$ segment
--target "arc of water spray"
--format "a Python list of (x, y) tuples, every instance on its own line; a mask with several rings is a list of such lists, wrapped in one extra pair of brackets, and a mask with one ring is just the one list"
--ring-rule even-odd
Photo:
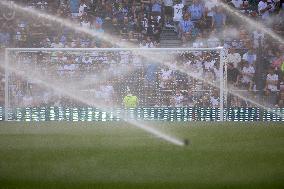
[[(75, 90), (72, 90), (72, 87), (71, 87), (67, 84), (62, 85), (61, 82), (58, 81), (54, 79), (51, 80), (50, 78), (44, 77), (44, 74), (42, 74), (37, 71), (38, 72), (32, 71), (35, 69), (31, 68), (30, 68), (28, 73), (24, 72), (21, 71), (21, 68), (18, 69), (14, 67), (9, 66), (5, 69), (16, 74), (19, 76), (24, 78), (41, 84), (47, 88), (54, 90), (57, 93), (68, 97), (83, 103), (99, 109), (102, 111), (110, 113), (104, 106), (104, 104), (97, 102), (92, 99), (86, 100), (89, 99), (85, 97), (81, 94), (83, 93), (79, 93)], [(114, 112), (114, 117), (119, 117), (124, 121), (129, 123), (136, 127), (164, 140), (173, 144), (180, 146), (184, 146), (184, 142), (181, 140), (177, 138), (164, 133), (152, 127), (148, 126), (145, 125), (140, 122), (133, 120), (128, 120), (124, 117), (123, 116), (119, 116), (115, 113)], [(1, 65), (3, 68), (2, 64)]]

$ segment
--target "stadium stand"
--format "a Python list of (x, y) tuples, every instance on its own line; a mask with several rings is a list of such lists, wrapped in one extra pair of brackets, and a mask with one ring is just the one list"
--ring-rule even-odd
[[(205, 1), (197, 0), (163, 0), (69, 0), (24, 0), (16, 2), (25, 6), (35, 8), (70, 20), (99, 33), (107, 33), (118, 36), (121, 40), (130, 42), (141, 48), (170, 47), (209, 47), (224, 46), (228, 51), (228, 82), (246, 93), (257, 95), (263, 101), (269, 101), (271, 106), (284, 107), (283, 75), (284, 45), (274, 40), (260, 31), (249, 27), (241, 19), (234, 17), (220, 6), (220, 0)], [(5, 48), (14, 47), (65, 48), (63, 47), (93, 48), (112, 47), (111, 45), (100, 40), (92, 38), (86, 35), (79, 34), (67, 28), (61, 27), (51, 27), (50, 22), (35, 19), (29, 19), (17, 12), (1, 7), (0, 24), (0, 50), (3, 55)], [(129, 87), (140, 91), (132, 91), (136, 94), (140, 93), (145, 95), (139, 97), (141, 106), (153, 106), (158, 105), (179, 106), (200, 104), (200, 102), (190, 100), (192, 96), (198, 98), (198, 94), (193, 95), (195, 88), (200, 88), (197, 82), (191, 83), (186, 76), (159, 66), (143, 65), (139, 71), (117, 80), (122, 83), (126, 82)], [(283, 21), (284, 11), (282, 1), (264, 0), (221, 0), (240, 13), (262, 23), (283, 37), (284, 25)], [(94, 57), (84, 57), (79, 60), (76, 56), (68, 57), (59, 53), (53, 56), (55, 61), (64, 59), (74, 61), (78, 60), (78, 64), (90, 61), (95, 64)], [(126, 93), (126, 89), (120, 89), (116, 80), (104, 86), (112, 85), (116, 103), (119, 105), (122, 98)], [(229, 105), (234, 106), (250, 106), (250, 104), (234, 97), (229, 97)], [(1, 70), (0, 101), (2, 106), (4, 102), (4, 77), (3, 70)], [(209, 99), (217, 95), (213, 93), (203, 99), (204, 106), (215, 106)], [(27, 86), (20, 84), (14, 89), (15, 94), (26, 92)], [(206, 60), (206, 53), (193, 58), (193, 65), (197, 64), (198, 59), (209, 62), (214, 60)], [(52, 57), (39, 54), (35, 57), (50, 61)], [(214, 67), (208, 73), (208, 78), (214, 77)], [(155, 85), (149, 85), (149, 81), (144, 83), (145, 79), (155, 80)], [(22, 56), (28, 62), (30, 57)], [(206, 72), (205, 65), (202, 70)]]

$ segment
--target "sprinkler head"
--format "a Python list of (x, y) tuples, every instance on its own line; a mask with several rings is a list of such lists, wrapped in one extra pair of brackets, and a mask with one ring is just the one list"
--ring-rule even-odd
[(190, 142), (188, 139), (184, 139), (184, 145), (187, 146), (191, 143)]

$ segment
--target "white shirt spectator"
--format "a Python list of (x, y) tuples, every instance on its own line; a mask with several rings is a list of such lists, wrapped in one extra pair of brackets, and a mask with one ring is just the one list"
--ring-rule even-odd
[(215, 60), (210, 60), (212, 61), (206, 61), (204, 62), (204, 66), (206, 70), (209, 70), (213, 69), (215, 64)]
[(241, 55), (238, 53), (230, 53), (229, 55), (228, 53), (227, 59), (228, 63), (233, 63), (235, 68), (237, 68), (239, 63), (241, 62)]
[(148, 19), (145, 17), (144, 17), (141, 22), (142, 22), (142, 26), (145, 31), (148, 27)]
[(277, 84), (269, 84), (267, 85), (267, 89), (268, 89), (273, 92), (277, 91), (278, 89), (277, 90), (277, 85), (278, 79), (279, 79), (277, 74), (267, 74), (267, 76), (266, 80), (269, 82), (270, 80), (270, 82), (274, 82)]
[(235, 7), (239, 9), (240, 8), (241, 8), (242, 3), (243, 5), (243, 0), (233, 0), (231, 1)]
[(260, 46), (258, 45), (263, 45), (264, 39), (264, 33), (260, 31), (257, 31), (257, 30), (253, 32), (253, 44), (254, 48), (258, 48)]
[(21, 32), (16, 32), (15, 39), (16, 37), (16, 40), (20, 41), (22, 37)]
[[(253, 66), (251, 65), (247, 67), (246, 66), (242, 69), (242, 73), (247, 74), (254, 74), (255, 72), (255, 70)], [(245, 75), (243, 76), (241, 81), (243, 82), (241, 83), (248, 83), (252, 82), (252, 76)]]
[[(274, 8), (272, 4), (268, 5), (268, 3), (263, 1), (260, 1), (258, 5), (258, 11), (261, 16), (262, 16), (262, 19), (268, 19), (270, 15), (270, 10), (271, 12)], [(263, 12), (261, 10), (265, 9), (269, 6), (271, 6), (271, 8)]]
[(69, 74), (71, 75), (75, 73), (75, 70), (79, 67), (75, 64), (65, 64), (63, 68), (64, 69), (64, 73)]
[(119, 53), (121, 58), (120, 63), (125, 64), (125, 63), (129, 63), (130, 59), (131, 59), (130, 56), (130, 52), (124, 51), (120, 51)]
[(178, 94), (175, 96), (174, 97), (173, 101), (174, 99), (174, 103), (175, 107), (179, 107), (183, 106), (184, 96), (182, 94)]
[(91, 28), (91, 25), (89, 21), (82, 21), (81, 24), (82, 27), (87, 28)]
[(87, 9), (87, 5), (85, 4), (81, 4), (79, 7), (79, 11), (78, 16), (82, 16), (84, 13), (86, 7)]
[(166, 86), (167, 81), (171, 79), (172, 77), (172, 72), (174, 72), (170, 69), (166, 70), (168, 69), (162, 69), (161, 72), (161, 79), (160, 86), (161, 88), (165, 88)]
[(215, 108), (219, 106), (219, 98), (218, 97), (210, 96), (210, 102), (212, 107)]
[(64, 46), (64, 44), (60, 42), (58, 43), (53, 42), (52, 44), (51, 42), (51, 48), (63, 48)]
[(178, 21), (182, 20), (183, 15), (183, 11), (184, 5), (182, 3), (174, 5), (174, 15), (173, 19), (174, 21)]
[(146, 42), (145, 46), (143, 47), (148, 48), (154, 48), (154, 44), (151, 40), (150, 42)]
[(73, 48), (77, 46), (77, 44), (76, 40), (75, 40), (71, 42), (71, 47)]

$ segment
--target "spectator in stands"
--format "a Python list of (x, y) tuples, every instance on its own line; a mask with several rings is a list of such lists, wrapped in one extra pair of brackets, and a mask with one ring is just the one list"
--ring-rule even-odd
[(274, 6), (270, 0), (270, 3), (268, 3), (268, 0), (261, 0), (258, 4), (258, 11), (262, 18), (262, 19), (267, 21), (269, 19), (270, 15), (271, 12), (274, 11)]
[[(284, 108), (284, 74), (283, 74), (281, 79), (279, 83), (279, 91), (280, 89), (279, 96), (279, 103), (278, 101), (279, 107)], [(284, 63), (283, 64), (284, 66)]]
[(149, 21), (147, 15), (148, 14), (144, 14), (142, 19), (141, 20), (141, 32), (144, 36), (148, 34), (147, 33), (149, 25)]
[(81, 17), (86, 13), (86, 10), (88, 7), (85, 2), (85, 0), (80, 0), (80, 3), (78, 11), (78, 16)]
[(89, 16), (88, 18), (87, 14), (84, 14), (81, 19), (80, 25), (83, 27), (88, 28), (88, 29), (91, 28), (91, 24), (89, 20)]
[(162, 68), (161, 73), (159, 77), (160, 83), (160, 87), (163, 88), (170, 88), (170, 85), (174, 78), (173, 77), (173, 70), (172, 70), (167, 67), (163, 69)]
[(278, 87), (279, 82), (279, 78), (278, 76), (273, 69), (274, 68), (269, 68), (269, 69), (268, 73), (266, 77), (266, 81), (265, 92), (268, 97), (269, 95), (269, 98), (270, 104), (275, 105), (276, 105), (277, 101)]
[(175, 4), (173, 8), (174, 8), (174, 14), (173, 21), (178, 22), (182, 20), (183, 18), (183, 11), (184, 5), (181, 0), (179, 0), (179, 2)]
[(243, 68), (242, 69), (241, 74), (242, 76), (241, 80), (242, 86), (246, 88), (250, 91), (252, 91), (254, 83), (254, 78), (255, 70), (253, 66), (254, 65), (251, 65), (247, 62), (245, 62), (245, 64)]
[(233, 84), (234, 86), (238, 86), (240, 75), (240, 71), (236, 68), (235, 68), (233, 63), (229, 63), (227, 69), (227, 74), (228, 82), (229, 84)]
[(235, 68), (238, 68), (239, 66), (240, 61), (241, 63), (241, 56), (237, 51), (236, 53), (236, 49), (233, 47), (232, 46), (229, 50), (229, 52), (227, 56), (227, 59), (228, 63), (232, 63), (233, 64)]
[(53, 43), (51, 43), (51, 48), (63, 48), (64, 46), (64, 44), (60, 42), (60, 41), (56, 36), (53, 41)]
[(248, 62), (250, 64), (254, 64), (256, 62), (257, 58), (257, 56), (252, 47), (250, 47), (248, 51), (244, 54), (242, 58), (243, 60)]
[(130, 35), (131, 32), (132, 34), (134, 29), (133, 26), (129, 23), (128, 18), (129, 17), (124, 17), (123, 24), (121, 24), (120, 35), (121, 33), (121, 38), (125, 40), (128, 40)]
[(223, 30), (226, 25), (226, 15), (224, 13), (222, 8), (221, 7), (217, 7), (216, 10), (216, 11), (213, 15), (212, 19), (212, 23), (211, 27), (216, 29), (219, 32)]
[(175, 95), (172, 97), (171, 102), (171, 106), (174, 107), (182, 107), (184, 103), (185, 99), (184, 95), (182, 94), (180, 90), (177, 90)]
[(218, 91), (214, 91), (210, 96), (210, 107), (214, 108), (218, 108), (219, 106), (219, 95)]
[(110, 81), (105, 82), (103, 85), (102, 84), (100, 88), (102, 95), (103, 104), (107, 106), (113, 106), (113, 101), (115, 94), (115, 92), (113, 86)]
[(157, 80), (158, 65), (153, 63), (151, 64), (149, 64), (146, 68), (145, 79), (146, 85), (153, 86), (156, 84)]
[(153, 4), (152, 2), (152, 14), (157, 15), (161, 15), (162, 11), (162, 6), (159, 1), (160, 0), (152, 0)]
[(204, 19), (205, 13), (205, 9), (203, 4), (201, 0), (193, 0), (191, 5), (188, 7), (187, 12), (191, 15), (191, 19), (193, 22), (197, 22), (201, 20), (203, 17)]
[(257, 30), (253, 31), (253, 46), (255, 49), (258, 48), (265, 46), (264, 45), (265, 36), (263, 32), (260, 30)]
[(216, 7), (220, 4), (219, 3), (218, 1), (220, 0), (212, 0), (208, 1), (205, 1), (204, 7), (205, 7), (206, 16), (211, 17), (214, 15)]
[(183, 42), (185, 43), (190, 40), (193, 28), (194, 28), (194, 24), (191, 20), (190, 18), (190, 14), (188, 13), (187, 12), (184, 16), (184, 19), (180, 21), (179, 26), (180, 36)]
[(70, 0), (70, 4), (68, 5), (70, 5), (70, 9), (72, 17), (75, 18), (78, 16), (80, 3), (79, 0)]
[(276, 57), (273, 61), (272, 63), (272, 67), (277, 69), (280, 70), (282, 65), (284, 62), (284, 52), (280, 53), (282, 52), (274, 52), (276, 53)]
[(165, 26), (168, 27), (174, 27), (173, 20), (173, 4), (174, 6), (173, 0), (163, 0), (163, 2), (165, 9), (164, 7), (165, 21)]
[(233, 0), (230, 2), (235, 8), (240, 9), (243, 7), (243, 0)]
[(11, 37), (9, 33), (6, 28), (0, 29), (3, 31), (1, 32), (0, 30), (0, 48), (10, 47), (9, 46), (10, 41), (11, 43)]
[(248, 0), (249, 8), (252, 12), (253, 13), (257, 11), (258, 10), (258, 6), (259, 0)]

